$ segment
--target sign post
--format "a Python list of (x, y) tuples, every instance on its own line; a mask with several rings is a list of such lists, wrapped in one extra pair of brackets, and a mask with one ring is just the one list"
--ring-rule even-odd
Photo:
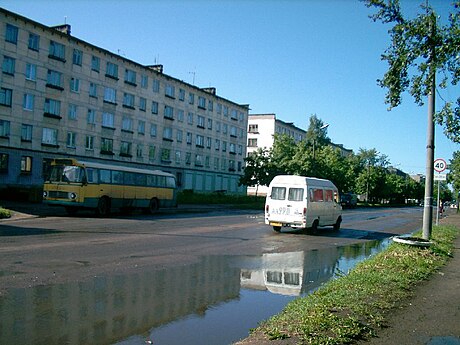
[(437, 206), (436, 211), (437, 209), (436, 218), (436, 225), (439, 225), (439, 221), (440, 201), (440, 181), (444, 181), (448, 178), (446, 174), (441, 174), (441, 172), (445, 171), (447, 167), (447, 164), (445, 160), (441, 158), (434, 160), (434, 170), (438, 172), (438, 174), (433, 176), (435, 181), (438, 180)]

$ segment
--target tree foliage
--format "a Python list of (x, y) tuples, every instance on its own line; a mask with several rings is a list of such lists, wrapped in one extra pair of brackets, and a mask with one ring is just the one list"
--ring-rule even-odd
[[(382, 60), (388, 61), (389, 67), (382, 80), (377, 81), (380, 86), (388, 89), (385, 100), (390, 109), (400, 105), (403, 93), (407, 91), (413, 96), (416, 104), (423, 105), (425, 97), (430, 93), (432, 84), (437, 74), (444, 76), (436, 86), (440, 89), (445, 89), (449, 83), (456, 86), (460, 80), (460, 22), (460, 1), (452, 2), (453, 7), (446, 24), (442, 24), (433, 8), (422, 4), (421, 11), (415, 18), (409, 19), (403, 16), (399, 0), (365, 0), (366, 6), (374, 8), (378, 11), (370, 17), (375, 21), (380, 21), (385, 24), (395, 24), (389, 31), (391, 39), (391, 45), (382, 55)], [(441, 110), (435, 114), (437, 122), (444, 127), (445, 135), (454, 142), (460, 142), (460, 96), (454, 105), (451, 101), (445, 102)]]

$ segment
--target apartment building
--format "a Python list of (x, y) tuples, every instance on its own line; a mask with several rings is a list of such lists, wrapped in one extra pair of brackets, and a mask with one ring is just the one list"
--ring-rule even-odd
[[(299, 142), (305, 139), (306, 135), (306, 131), (296, 126), (291, 122), (287, 122), (277, 119), (276, 114), (250, 114), (248, 117), (248, 145), (247, 149), (248, 155), (260, 148), (271, 148), (274, 143), (274, 134), (284, 134), (294, 138), (295, 142)], [(268, 186), (255, 186), (247, 188), (247, 195), (253, 195), (257, 194), (260, 195), (265, 195), (268, 190)], [(340, 144), (335, 144), (331, 142), (330, 145), (339, 150), (343, 156), (350, 156), (354, 151), (345, 148)]]
[(70, 25), (49, 27), (0, 8), (0, 56), (3, 71), (0, 75), (0, 192), (9, 190), (41, 193), (41, 187), (53, 158), (66, 157), (153, 169), (159, 169), (175, 174), (180, 189), (201, 192), (224, 191), (244, 194), (246, 189), (237, 185), (246, 154), (248, 116), (249, 107), (218, 96), (215, 88), (200, 88), (163, 73), (163, 65), (145, 66), (72, 36)]

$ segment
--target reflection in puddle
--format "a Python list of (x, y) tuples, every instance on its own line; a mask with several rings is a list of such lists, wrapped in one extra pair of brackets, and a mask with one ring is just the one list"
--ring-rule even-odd
[(42, 286), (25, 289), (10, 289), (5, 296), (0, 297), (0, 344), (114, 344), (145, 344), (145, 340), (153, 340), (155, 344), (228, 344), (248, 335), (248, 331), (259, 322), (278, 312), (295, 296), (308, 294), (333, 277), (336, 272), (346, 272), (358, 262), (384, 247), (388, 242), (368, 242), (362, 244), (339, 248), (334, 248), (305, 252), (279, 253), (238, 257), (211, 256), (203, 257), (198, 262), (188, 265), (159, 270), (152, 269), (126, 275), (98, 276), (89, 281)]

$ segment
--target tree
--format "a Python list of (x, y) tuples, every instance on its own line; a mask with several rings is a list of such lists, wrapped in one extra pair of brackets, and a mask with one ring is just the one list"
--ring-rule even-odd
[[(434, 9), (429, 6), (421, 5), (422, 12), (412, 19), (403, 18), (399, 0), (365, 0), (367, 7), (374, 7), (379, 11), (370, 17), (375, 21), (379, 20), (385, 24), (393, 23), (394, 25), (389, 31), (391, 39), (391, 45), (382, 56), (382, 60), (388, 61), (389, 67), (382, 80), (377, 81), (380, 86), (388, 89), (385, 100), (390, 109), (400, 105), (403, 93), (407, 91), (414, 97), (416, 104), (423, 105), (425, 97), (431, 93), (431, 87), (437, 73), (444, 76), (438, 84), (438, 88), (445, 89), (449, 82), (455, 86), (460, 80), (460, 32), (460, 1), (453, 2), (453, 10), (448, 19), (448, 24), (444, 25), (440, 24)], [(436, 115), (437, 122), (444, 126), (445, 133), (452, 141), (460, 143), (460, 97), (458, 97), (455, 106), (450, 102), (445, 102), (441, 110)]]
[(270, 165), (270, 153), (268, 149), (262, 148), (258, 148), (257, 150), (250, 154), (245, 159), (245, 166), (243, 175), (239, 178), (239, 185), (252, 186), (256, 186), (256, 197), (257, 195), (259, 185), (267, 185), (271, 182)]
[(313, 145), (318, 147), (326, 145), (330, 143), (331, 141), (327, 134), (327, 124), (326, 124), (314, 114), (309, 117), (309, 126), (306, 133), (306, 141)]
[(454, 196), (457, 202), (457, 212), (460, 210), (458, 209), (459, 204), (460, 182), (460, 151), (456, 151), (453, 153), (453, 157), (450, 161), (449, 169), (450, 171), (448, 175), (448, 182), (452, 184), (454, 191)]

